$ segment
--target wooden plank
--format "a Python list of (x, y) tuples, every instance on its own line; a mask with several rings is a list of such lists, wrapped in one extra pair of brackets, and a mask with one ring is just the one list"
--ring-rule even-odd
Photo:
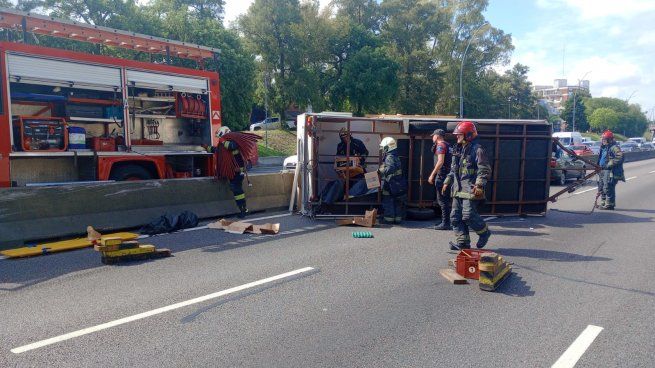
[(442, 269), (438, 271), (441, 275), (453, 284), (466, 284), (468, 283), (467, 279), (458, 274), (455, 270), (451, 269)]

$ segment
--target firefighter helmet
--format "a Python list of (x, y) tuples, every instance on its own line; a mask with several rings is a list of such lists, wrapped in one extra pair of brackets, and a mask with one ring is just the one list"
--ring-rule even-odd
[(227, 134), (231, 132), (231, 131), (228, 126), (223, 126), (218, 129), (220, 130), (217, 130), (216, 135), (217, 138), (220, 138)]
[(391, 137), (386, 137), (381, 141), (380, 145), (380, 149), (381, 149), (386, 153), (394, 150), (397, 148), (397, 144), (395, 139)]
[(602, 139), (611, 140), (615, 139), (614, 138), (614, 133), (609, 130), (605, 130), (602, 135)]
[(458, 124), (455, 129), (453, 133), (455, 135), (463, 135), (466, 141), (470, 142), (477, 137), (477, 130), (474, 123), (469, 121), (463, 121)]

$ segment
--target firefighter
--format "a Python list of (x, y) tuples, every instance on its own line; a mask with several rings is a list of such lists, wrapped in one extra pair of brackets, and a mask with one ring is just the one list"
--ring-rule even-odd
[(398, 224), (403, 221), (405, 214), (405, 204), (407, 188), (407, 183), (403, 176), (401, 163), (397, 151), (397, 144), (395, 139), (391, 137), (385, 137), (380, 144), (381, 155), (383, 158), (383, 163), (378, 170), (382, 183), (382, 202), (384, 213), (382, 222), (389, 224)]
[(432, 150), (434, 157), (434, 168), (428, 179), (428, 183), (435, 185), (436, 191), (436, 199), (441, 211), (441, 223), (435, 225), (434, 230), (447, 230), (451, 228), (450, 221), (450, 215), (452, 199), (449, 191), (442, 192), (443, 185), (452, 163), (452, 153), (450, 149), (450, 145), (445, 141), (445, 131), (442, 129), (436, 129), (432, 135), (433, 145)]
[(614, 135), (610, 130), (606, 130), (602, 135), (602, 142), (597, 163), (602, 169), (599, 174), (598, 189), (601, 195), (601, 202), (599, 208), (606, 210), (614, 210), (616, 197), (615, 188), (618, 181), (625, 181), (623, 166), (623, 153), (614, 139)]
[[(364, 143), (360, 140), (356, 138), (353, 138), (349, 131), (345, 128), (341, 128), (339, 132), (340, 142), (337, 147), (336, 156), (348, 156), (352, 157), (355, 156), (360, 157), (360, 164), (365, 170), (366, 162), (366, 158), (368, 157), (369, 153)], [(348, 150), (348, 144), (350, 149)]]
[(451, 194), (453, 198), (453, 206), (450, 218), (456, 237), (456, 248), (451, 244), (451, 249), (465, 249), (470, 248), (470, 241), (469, 229), (475, 231), (479, 237), (476, 245), (479, 249), (486, 245), (491, 235), (489, 228), (478, 213), (478, 206), (485, 197), (484, 189), (491, 174), (491, 168), (485, 150), (477, 141), (477, 129), (471, 121), (463, 121), (458, 124), (453, 133), (457, 138), (457, 146), (453, 154), (451, 169), (442, 186), (442, 194), (446, 192), (452, 183)]
[(237, 165), (235, 168), (235, 174), (233, 178), (229, 180), (229, 187), (233, 194), (235, 201), (240, 212), (238, 216), (240, 218), (244, 218), (249, 212), (246, 206), (246, 197), (243, 188), (243, 184), (245, 168), (245, 163), (241, 154), (237, 143), (231, 140), (226, 139), (223, 137), (232, 131), (227, 126), (223, 126), (217, 131), (216, 136), (219, 140), (219, 144), (233, 154)]

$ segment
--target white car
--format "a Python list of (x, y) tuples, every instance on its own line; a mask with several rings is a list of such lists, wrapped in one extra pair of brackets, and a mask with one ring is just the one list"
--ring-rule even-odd
[(251, 124), (249, 130), (252, 131), (264, 130), (266, 129), (271, 130), (280, 128), (280, 119), (277, 117), (269, 117), (269, 118), (256, 123)]
[(283, 170), (295, 170), (296, 167), (298, 162), (298, 157), (297, 155), (293, 155), (286, 158), (283, 162)]

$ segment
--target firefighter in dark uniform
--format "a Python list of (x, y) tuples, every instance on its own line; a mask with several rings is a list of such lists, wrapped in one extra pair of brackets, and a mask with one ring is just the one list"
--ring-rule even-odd
[[(234, 196), (235, 201), (240, 212), (238, 216), (240, 218), (244, 218), (249, 212), (246, 206), (246, 197), (243, 188), (243, 184), (245, 168), (245, 164), (239, 150), (238, 146), (234, 141), (228, 140), (223, 140), (218, 144), (221, 144), (233, 154), (238, 166), (235, 170), (234, 178), (229, 181), (229, 186)], [(224, 126), (217, 131), (216, 135), (219, 139), (231, 132), (229, 128)]]
[(436, 129), (432, 135), (433, 145), (432, 150), (434, 157), (434, 168), (428, 179), (428, 183), (435, 185), (436, 191), (436, 199), (441, 211), (441, 223), (435, 225), (434, 230), (451, 230), (450, 217), (452, 199), (448, 190), (444, 192), (441, 190), (452, 165), (452, 153), (450, 149), (450, 145), (445, 141), (445, 131), (442, 129)]
[(606, 130), (602, 135), (602, 143), (597, 163), (602, 169), (599, 175), (598, 186), (598, 190), (601, 195), (601, 200), (600, 209), (610, 210), (614, 210), (616, 198), (615, 188), (618, 181), (625, 181), (623, 166), (623, 153), (614, 139), (614, 135), (610, 130)]
[(383, 163), (378, 170), (381, 179), (382, 189), (382, 203), (384, 212), (383, 217), (383, 223), (392, 224), (398, 224), (402, 222), (405, 216), (405, 206), (407, 187), (407, 183), (403, 176), (401, 163), (397, 149), (397, 144), (394, 138), (390, 137), (385, 137), (380, 144), (380, 148), (383, 159)]
[(452, 183), (451, 194), (453, 198), (453, 206), (451, 214), (451, 221), (456, 237), (456, 248), (451, 245), (451, 249), (465, 249), (470, 248), (470, 241), (469, 229), (475, 231), (479, 237), (476, 247), (481, 248), (486, 245), (491, 235), (487, 225), (478, 212), (478, 206), (485, 197), (484, 189), (491, 174), (491, 168), (485, 150), (477, 141), (477, 130), (474, 124), (469, 121), (459, 122), (453, 133), (457, 138), (457, 146), (453, 155), (453, 160), (450, 171), (442, 187), (442, 193), (446, 192)]
[[(345, 128), (341, 128), (339, 132), (340, 142), (337, 147), (336, 155), (345, 157), (348, 156), (353, 157), (355, 156), (360, 157), (360, 164), (365, 171), (366, 161), (367, 156), (368, 158), (369, 152), (364, 143), (360, 140), (356, 138), (353, 138), (349, 131)], [(351, 179), (356, 179), (363, 178), (363, 174), (359, 176)], [(348, 143), (349, 145), (349, 154), (347, 154), (348, 150)]]

